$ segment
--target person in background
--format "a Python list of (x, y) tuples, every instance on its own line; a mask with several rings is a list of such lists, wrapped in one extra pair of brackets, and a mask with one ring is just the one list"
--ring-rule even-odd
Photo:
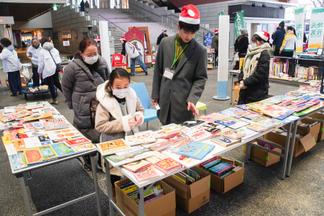
[(239, 78), (240, 82), (240, 92), (238, 104), (245, 104), (262, 100), (268, 97), (269, 79), (270, 51), (271, 49), (269, 42), (270, 36), (268, 32), (256, 32), (252, 38), (252, 44), (249, 46), (247, 54), (245, 58), (245, 62), (243, 68), (243, 72), (241, 73)]
[(17, 96), (18, 92), (20, 95), (22, 90), (21, 85), (20, 70), (22, 66), (18, 57), (17, 53), (14, 48), (11, 42), (8, 38), (2, 38), (0, 41), (1, 47), (2, 45), (2, 50), (0, 54), (0, 60), (2, 60), (3, 72), (7, 73), (8, 77), (9, 87), (12, 94), (9, 96)]
[(282, 42), (285, 36), (285, 22), (283, 21), (281, 22), (280, 22), (278, 27), (277, 28), (277, 29), (272, 35), (273, 44), (274, 48), (274, 54), (275, 56), (279, 56), (280, 49), (282, 44)]
[[(98, 143), (99, 139), (100, 133), (95, 130), (91, 120), (91, 114), (90, 107), (92, 102), (96, 97), (97, 87), (108, 79), (109, 75), (108, 65), (104, 59), (100, 55), (95, 41), (87, 38), (82, 40), (79, 45), (79, 52), (75, 54), (74, 59), (64, 68), (64, 72), (62, 80), (63, 93), (65, 97), (68, 107), (73, 110), (74, 114), (73, 125), (86, 137), (94, 143)], [(90, 171), (91, 167), (90, 157), (83, 157), (84, 161), (84, 168)]]
[(80, 3), (80, 12), (84, 12), (85, 10), (85, 5), (84, 0), (82, 0)]
[(62, 61), (61, 60), (59, 52), (55, 47), (54, 49), (53, 43), (51, 43), (47, 37), (43, 37), (41, 40), (42, 49), (40, 51), (38, 57), (38, 73), (40, 77), (48, 87), (52, 98), (51, 104), (58, 104), (57, 97), (57, 87), (62, 92), (62, 88), (59, 80), (58, 67)]
[(32, 64), (32, 69), (33, 77), (32, 75), (33, 86), (34, 88), (39, 86), (40, 84), (40, 80), (38, 72), (38, 57), (41, 49), (40, 43), (37, 38), (33, 38), (31, 46), (28, 47), (26, 55), (31, 60)]
[[(280, 49), (280, 56), (291, 57), (293, 57), (296, 49), (297, 38), (295, 34), (295, 30), (292, 26), (288, 26), (287, 28), (287, 32), (286, 33)], [(289, 76), (294, 77), (295, 69), (294, 59), (288, 59), (289, 62), (288, 73)]]
[(88, 13), (89, 11), (90, 5), (88, 1), (89, 0), (87, 0), (84, 5), (85, 9), (85, 12)]
[(144, 110), (134, 90), (130, 86), (130, 75), (125, 69), (119, 68), (115, 68), (111, 73), (108, 81), (98, 86), (96, 96), (99, 103), (96, 113), (95, 124), (96, 130), (101, 133), (101, 142), (117, 139), (124, 138), (126, 134), (133, 134), (140, 131), (139, 130), (138, 126), (142, 125), (144, 120), (143, 113)]
[(198, 9), (194, 4), (184, 5), (179, 16), (178, 33), (174, 36), (165, 38), (161, 43), (158, 49), (154, 71), (152, 90), (152, 102), (154, 107), (160, 107), (158, 114), (160, 120), (163, 125), (174, 123), (180, 124), (186, 121), (194, 119), (194, 115), (198, 115), (199, 112), (195, 105), (198, 101), (204, 89), (207, 78), (207, 50), (194, 39), (196, 33), (200, 27), (200, 13)]
[(120, 39), (123, 44), (122, 45), (123, 47), (122, 54), (125, 55), (127, 54), (129, 56), (131, 63), (131, 75), (134, 76), (135, 76), (135, 67), (136, 63), (138, 63), (146, 75), (148, 75), (147, 68), (145, 64), (142, 60), (142, 58), (143, 54), (140, 51), (137, 46), (136, 46), (132, 43), (127, 41), (125, 37), (124, 36)]
[(168, 37), (167, 30), (168, 29), (164, 29), (160, 35), (158, 36), (157, 40), (156, 45), (159, 46), (163, 38)]
[(248, 34), (246, 30), (241, 30), (241, 34), (236, 40), (234, 45), (234, 49), (237, 54), (238, 52), (238, 57), (239, 61), (236, 62), (234, 69), (235, 70), (242, 69), (238, 67), (240, 66), (240, 60), (241, 58), (245, 58), (248, 48), (249, 44)]
[(216, 65), (216, 63), (218, 56), (218, 50), (219, 38), (218, 34), (219, 30), (217, 29), (215, 29), (214, 34), (214, 35), (211, 47), (212, 48), (214, 49), (214, 62)]

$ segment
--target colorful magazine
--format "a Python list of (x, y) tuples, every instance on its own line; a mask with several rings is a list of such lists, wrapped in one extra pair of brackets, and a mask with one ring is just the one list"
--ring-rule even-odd
[(9, 160), (10, 163), (13, 170), (17, 170), (27, 167), (27, 162), (25, 156), (23, 152), (17, 152), (17, 154), (10, 155), (8, 156)]
[(47, 145), (49, 146), (43, 146), (39, 147), (39, 150), (42, 156), (43, 160), (50, 160), (56, 158), (57, 158), (57, 156), (54, 150), (51, 145)]
[(55, 143), (51, 145), (53, 146), (52, 147), (56, 153), (58, 157), (61, 157), (73, 154), (74, 153), (75, 153), (73, 149), (64, 143)]
[(32, 148), (34, 149), (29, 149), (24, 151), (24, 153), (26, 160), (27, 164), (31, 164), (40, 163), (43, 161), (43, 158), (40, 152), (39, 148)]
[(188, 144), (180, 147), (175, 151), (176, 153), (187, 157), (192, 158), (199, 160), (201, 160), (213, 150), (215, 146), (206, 143), (200, 142), (193, 142)]

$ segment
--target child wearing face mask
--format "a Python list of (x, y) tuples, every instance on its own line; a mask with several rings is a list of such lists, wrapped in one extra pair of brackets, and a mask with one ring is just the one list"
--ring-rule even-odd
[(139, 131), (139, 126), (143, 124), (144, 120), (143, 115), (144, 110), (134, 90), (129, 87), (130, 83), (130, 76), (128, 72), (121, 68), (116, 68), (111, 73), (108, 81), (98, 86), (96, 96), (99, 103), (96, 113), (95, 122), (95, 129), (101, 133), (101, 141), (113, 140), (126, 137), (124, 135), (135, 133)]

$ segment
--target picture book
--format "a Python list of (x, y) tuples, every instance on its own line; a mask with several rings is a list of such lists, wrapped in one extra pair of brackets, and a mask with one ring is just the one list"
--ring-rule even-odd
[(52, 147), (59, 158), (60, 157), (61, 157), (69, 155), (74, 153), (74, 150), (70, 147), (64, 143), (54, 143), (53, 145), (52, 143)]
[(230, 129), (231, 128), (225, 128), (227, 129), (223, 129), (220, 134), (221, 134), (221, 136), (234, 140), (238, 140), (242, 139), (245, 135), (242, 131)]
[(90, 143), (92, 142), (88, 139), (84, 137), (78, 137), (80, 138), (70, 139), (68, 138), (66, 142), (66, 144), (70, 145), (71, 146), (79, 145), (84, 144)]
[(43, 146), (39, 147), (39, 150), (42, 156), (43, 160), (50, 160), (56, 158), (57, 156), (54, 150), (51, 145), (46, 145), (48, 146)]
[(151, 163), (145, 160), (141, 160), (133, 162), (123, 165), (124, 168), (132, 172), (137, 172), (151, 165)]
[(235, 167), (231, 164), (226, 162), (222, 162), (210, 168), (209, 167), (209, 171), (219, 176), (220, 176), (224, 173), (234, 168)]
[(126, 142), (122, 139), (116, 139), (118, 140), (109, 141), (97, 144), (97, 147), (99, 151), (103, 156), (116, 153), (117, 152), (124, 150), (130, 147), (124, 143)]
[(216, 120), (215, 122), (224, 126), (229, 127), (233, 129), (237, 129), (248, 125), (250, 123), (234, 118), (230, 118), (232, 117), (221, 120)]
[(192, 141), (201, 141), (209, 138), (212, 137), (212, 134), (208, 132), (202, 128), (188, 128), (185, 130), (183, 130), (183, 133), (187, 135)]
[(151, 144), (147, 145), (144, 145), (148, 148), (154, 151), (161, 151), (169, 147), (170, 147), (170, 143), (168, 139), (158, 139), (157, 141)]
[(207, 155), (214, 149), (214, 147), (213, 145), (201, 142), (193, 142), (186, 145), (184, 145), (175, 150), (176, 153), (181, 155), (199, 160), (201, 160)]
[(226, 147), (230, 146), (236, 143), (237, 143), (241, 142), (237, 139), (232, 139), (222, 136), (218, 136), (220, 137), (216, 137), (210, 140), (215, 143), (216, 143), (216, 144), (221, 146)]
[(199, 119), (204, 121), (207, 122), (215, 122), (217, 120), (222, 120), (226, 118), (226, 116), (219, 113), (213, 113), (203, 116), (202, 115)]
[(42, 145), (38, 137), (30, 137), (28, 138), (24, 138), (23, 141), (25, 145), (25, 148), (31, 148), (38, 147)]
[(221, 160), (219, 156), (217, 156), (199, 165), (205, 169), (208, 169), (216, 165), (221, 162)]
[(41, 121), (43, 125), (46, 130), (53, 130), (62, 129), (70, 127), (70, 124), (63, 118), (55, 118), (51, 119), (42, 119)]
[(161, 160), (154, 165), (159, 168), (159, 169), (165, 173), (168, 173), (176, 170), (181, 168), (182, 167), (181, 164), (180, 164), (171, 158), (166, 158), (162, 160)]
[(12, 170), (17, 170), (27, 167), (27, 162), (25, 156), (23, 152), (17, 152), (17, 154), (10, 155), (8, 156), (9, 160)]
[(43, 158), (40, 152), (39, 148), (31, 148), (33, 149), (28, 149), (24, 151), (24, 153), (26, 160), (27, 164), (32, 164), (39, 163), (43, 161)]
[(76, 145), (72, 147), (75, 152), (82, 152), (91, 150), (95, 149), (95, 145), (94, 145), (91, 143), (86, 143), (84, 144)]
[(155, 135), (156, 134), (151, 131), (149, 130), (150, 131), (145, 131), (137, 133), (133, 134), (135, 135), (126, 136), (125, 139), (126, 143), (130, 146), (142, 144), (146, 144), (155, 142), (156, 140)]
[(147, 167), (143, 170), (139, 172), (135, 173), (134, 174), (135, 178), (139, 181), (143, 181), (158, 177), (159, 176), (160, 176), (154, 168), (153, 166), (148, 166), (150, 167)]
[(220, 132), (221, 129), (225, 128), (225, 126), (211, 122), (210, 122), (203, 124), (201, 127), (205, 130), (213, 135), (213, 136)]

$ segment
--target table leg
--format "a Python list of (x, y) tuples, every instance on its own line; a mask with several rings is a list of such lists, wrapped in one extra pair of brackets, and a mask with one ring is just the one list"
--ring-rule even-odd
[(286, 176), (289, 177), (290, 175), (292, 164), (293, 159), (294, 155), (294, 151), (296, 142), (296, 138), (298, 123), (297, 125), (298, 121), (296, 121), (295, 123), (294, 121), (293, 132), (291, 142), (290, 149), (290, 153), (288, 162), (287, 167), (287, 171)]
[(286, 175), (287, 162), (288, 162), (289, 155), (289, 151), (290, 147), (291, 139), (292, 125), (295, 123), (290, 123), (289, 126), (287, 135), (287, 139), (285, 144), (284, 153), (284, 161), (282, 167), (282, 174), (281, 178), (282, 180), (285, 179)]
[(245, 161), (246, 163), (250, 161), (251, 157), (251, 153), (252, 145), (251, 143), (246, 143), (246, 154)]
[(96, 199), (97, 205), (98, 215), (101, 216), (102, 216), (101, 204), (100, 201), (99, 192), (99, 188), (97, 176), (96, 167), (96, 159), (95, 154), (94, 154), (90, 156), (91, 162), (92, 172), (94, 184), (95, 190)]
[(22, 173), (18, 178), (17, 176), (22, 192), (23, 199), (24, 201), (25, 209), (25, 213), (27, 216), (31, 216), (33, 215), (32, 211), (31, 200), (27, 190), (27, 185), (24, 173)]
[(109, 215), (112, 216), (114, 215), (114, 210), (111, 202), (113, 199), (113, 193), (112, 189), (111, 178), (109, 162), (104, 159), (105, 160), (106, 180), (108, 194), (109, 202)]
[(144, 207), (144, 192), (143, 187), (138, 189), (139, 191), (140, 198), (139, 201), (139, 207), (138, 211), (139, 209), (138, 215), (140, 216), (144, 216), (145, 212)]

